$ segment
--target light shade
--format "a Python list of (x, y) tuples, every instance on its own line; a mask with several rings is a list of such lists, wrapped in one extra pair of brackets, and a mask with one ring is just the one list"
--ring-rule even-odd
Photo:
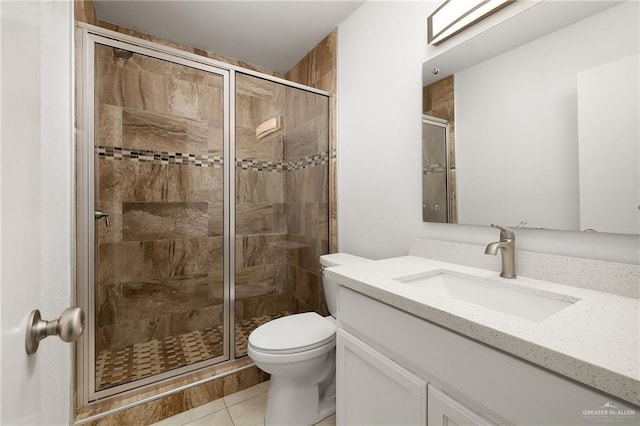
[(486, 17), (496, 12), (506, 6), (514, 2), (516, 0), (447, 0), (428, 17), (428, 44), (437, 45)]

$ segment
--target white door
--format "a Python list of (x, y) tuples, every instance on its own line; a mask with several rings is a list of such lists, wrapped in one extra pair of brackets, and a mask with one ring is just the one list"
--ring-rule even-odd
[(1, 335), (0, 352), (0, 425), (69, 424), (72, 403), (72, 346), (53, 336), (43, 340), (36, 354), (27, 355), (25, 349), (25, 331), (28, 315), (32, 309), (39, 309), (46, 320), (57, 318), (72, 301), (72, 134), (72, 56), (73, 2), (39, 1), (10, 1), (0, 0), (0, 322)]

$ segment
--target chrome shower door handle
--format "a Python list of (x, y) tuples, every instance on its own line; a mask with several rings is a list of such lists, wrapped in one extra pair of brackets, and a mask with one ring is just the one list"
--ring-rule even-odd
[(94, 213), (94, 217), (97, 221), (98, 220), (102, 218), (105, 218), (105, 223), (108, 228), (110, 226), (109, 213), (103, 211), (95, 210)]
[(83, 311), (80, 307), (69, 307), (63, 311), (59, 318), (51, 321), (42, 320), (40, 311), (36, 309), (31, 312), (28, 319), (25, 340), (25, 346), (27, 354), (32, 354), (36, 352), (40, 341), (45, 338), (50, 336), (57, 335), (63, 342), (72, 342), (78, 339), (82, 335), (85, 325), (85, 315)]

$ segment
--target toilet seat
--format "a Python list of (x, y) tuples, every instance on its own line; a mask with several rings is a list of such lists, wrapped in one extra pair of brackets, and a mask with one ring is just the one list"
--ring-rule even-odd
[(334, 322), (326, 319), (314, 312), (305, 313), (292, 315), (273, 320), (255, 329), (249, 336), (249, 344), (254, 350), (266, 354), (279, 355), (292, 354), (309, 351), (328, 345), (333, 345), (335, 340), (336, 327)]

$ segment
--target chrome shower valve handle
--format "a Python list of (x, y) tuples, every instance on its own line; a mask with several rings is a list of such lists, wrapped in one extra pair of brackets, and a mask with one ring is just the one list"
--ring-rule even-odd
[(97, 221), (98, 220), (102, 218), (105, 218), (105, 224), (108, 228), (110, 226), (109, 213), (103, 211), (95, 210), (94, 213), (94, 217)]

